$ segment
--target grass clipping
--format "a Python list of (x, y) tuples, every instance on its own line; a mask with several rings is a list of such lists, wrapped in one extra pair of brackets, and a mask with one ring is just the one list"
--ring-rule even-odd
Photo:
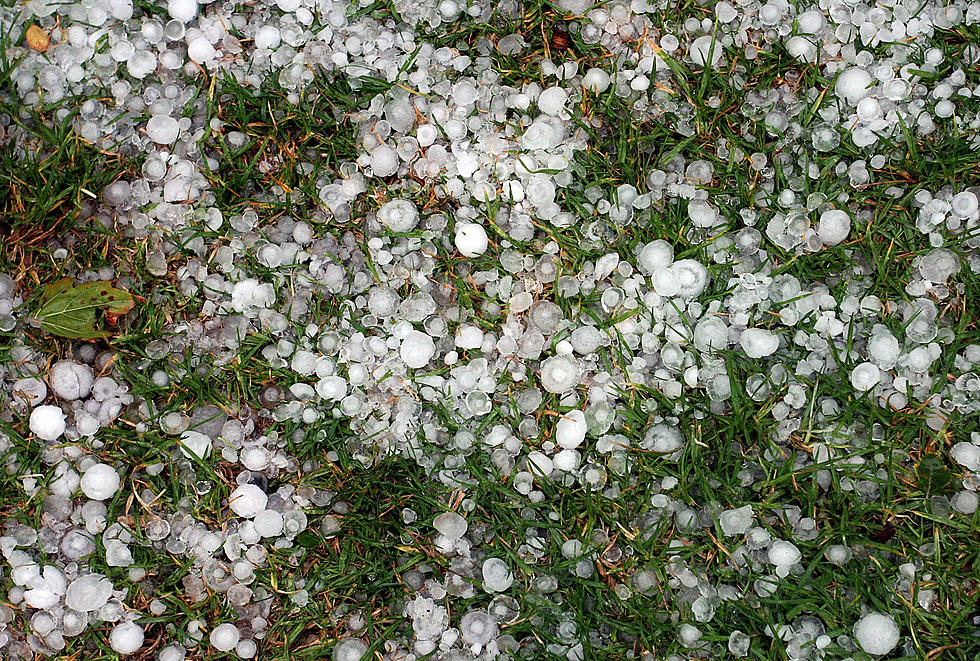
[(135, 299), (129, 292), (114, 287), (107, 281), (88, 282), (76, 285), (72, 278), (63, 278), (45, 287), (40, 306), (35, 316), (42, 329), (52, 334), (71, 339), (90, 340), (109, 337), (112, 333), (96, 328), (96, 310), (104, 309), (107, 323), (112, 324), (116, 318), (130, 311), (135, 304)]

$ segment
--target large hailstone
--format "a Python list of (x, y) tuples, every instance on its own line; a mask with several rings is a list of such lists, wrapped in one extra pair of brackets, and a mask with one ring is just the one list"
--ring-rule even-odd
[(821, 214), (818, 224), (817, 233), (822, 242), (826, 245), (836, 245), (844, 241), (850, 233), (851, 227), (851, 223), (849, 215), (845, 211), (838, 209), (828, 209)]
[(580, 383), (582, 375), (582, 368), (580, 362), (572, 356), (562, 354), (551, 357), (542, 362), (540, 372), (541, 385), (549, 392), (557, 394), (562, 394), (571, 390)]
[(475, 223), (459, 223), (456, 227), (454, 242), (456, 247), (462, 255), (468, 258), (474, 258), (483, 254), (487, 249), (489, 245), (489, 240), (486, 231), (482, 225)]
[(377, 219), (392, 231), (400, 233), (412, 231), (417, 225), (419, 217), (419, 213), (417, 208), (413, 202), (403, 199), (396, 199), (385, 203), (377, 212)]
[(50, 405), (43, 405), (35, 408), (31, 413), (29, 421), (30, 431), (43, 440), (48, 441), (55, 441), (65, 432), (66, 426), (66, 418), (64, 413), (60, 407)]
[(762, 358), (773, 354), (778, 349), (779, 343), (779, 338), (766, 329), (756, 328), (748, 328), (741, 333), (739, 343), (749, 358)]
[(54, 394), (59, 398), (66, 401), (73, 401), (87, 397), (91, 391), (94, 377), (91, 367), (68, 359), (56, 362), (52, 367), (48, 377), (48, 381)]
[(587, 424), (585, 414), (580, 410), (575, 410), (563, 415), (557, 422), (555, 430), (555, 439), (558, 445), (566, 449), (575, 449), (584, 441), (587, 430)]
[(425, 367), (432, 358), (435, 353), (435, 346), (434, 342), (430, 336), (419, 331), (411, 330), (402, 341), (400, 348), (400, 356), (403, 362), (409, 367), (413, 369), (419, 369)]
[(87, 498), (97, 501), (104, 501), (110, 499), (118, 490), (121, 483), (119, 474), (113, 467), (103, 463), (97, 463), (87, 469), (80, 478), (80, 488)]
[(139, 650), (143, 645), (144, 641), (144, 631), (139, 625), (132, 621), (128, 621), (116, 625), (112, 630), (109, 637), (110, 646), (117, 654), (124, 655), (132, 654)]
[(244, 518), (250, 518), (254, 517), (261, 512), (265, 511), (268, 499), (268, 496), (258, 486), (251, 484), (243, 484), (234, 490), (229, 497), (229, 505), (232, 511), (238, 516)]
[(894, 619), (889, 615), (876, 612), (871, 612), (856, 622), (853, 629), (854, 636), (859, 646), (867, 653), (873, 655), (884, 655), (889, 653), (897, 646), (900, 636), (900, 631)]

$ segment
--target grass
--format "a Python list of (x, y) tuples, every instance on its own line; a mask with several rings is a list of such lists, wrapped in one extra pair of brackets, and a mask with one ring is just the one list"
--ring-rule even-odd
[[(976, 428), (969, 416), (954, 414), (943, 431), (932, 431), (919, 401), (894, 411), (856, 394), (844, 377), (856, 361), (836, 348), (841, 373), (794, 378), (806, 396), (795, 428), (780, 425), (779, 410), (790, 385), (774, 380), (769, 395), (756, 402), (744, 390), (746, 378), (769, 370), (732, 352), (714, 357), (729, 375), (733, 394), (723, 414), (698, 389), (670, 398), (653, 381), (624, 389), (617, 429), (637, 445), (645, 429), (667, 415), (689, 441), (676, 459), (637, 450), (625, 474), (589, 444), (585, 459), (605, 473), (601, 488), (543, 482), (538, 503), (516, 492), (514, 477), (491, 464), (487, 452), (454, 448), (453, 433), (472, 428), (479, 436), (501, 423), (514, 431), (531, 418), (542, 432), (524, 443), (529, 450), (551, 442), (564, 402), (549, 394), (536, 414), (523, 415), (512, 404), (525, 382), (501, 382), (491, 414), (471, 421), (446, 405), (431, 405), (448, 435), (419, 435), (433, 466), (386, 454), (331, 414), (312, 424), (264, 414), (254, 420), (304, 466), (278, 476), (279, 483), (333, 494), (306, 511), (311, 523), (290, 548), (272, 549), (250, 588), (270, 600), (262, 659), (319, 659), (329, 655), (357, 612), (373, 653), (411, 628), (402, 611), (415, 579), (453, 577), (452, 621), (471, 608), (518, 608), (501, 632), (521, 640), (525, 659), (561, 658), (569, 645), (582, 644), (584, 659), (690, 656), (676, 636), (681, 621), (698, 626), (706, 651), (721, 655), (734, 628), (751, 636), (750, 660), (786, 659), (794, 642), (772, 635), (774, 628), (815, 616), (831, 637), (847, 634), (866, 606), (894, 614), (906, 644), (887, 658), (970, 661), (980, 654), (976, 629), (980, 519), (942, 512), (962, 476), (946, 451)], [(191, 344), (161, 359), (147, 343), (181, 337), (177, 325), (197, 322), (203, 301), (179, 289), (175, 270), (193, 259), (209, 265), (232, 217), (253, 209), (259, 235), (269, 236), (285, 218), (309, 222), (317, 236), (354, 237), (368, 258), (364, 219), (389, 198), (404, 194), (398, 181), (371, 181), (345, 223), (329, 220), (317, 203), (319, 186), (342, 176), (341, 165), (360, 153), (356, 112), (393, 84), (363, 77), (357, 90), (337, 77), (318, 75), (296, 102), (273, 80), (258, 89), (219, 77), (207, 95), (208, 113), (223, 125), (205, 130), (201, 148), (217, 165), (205, 171), (224, 223), (218, 231), (197, 226), (169, 256), (169, 275), (155, 279), (144, 268), (150, 241), (106, 230), (89, 219), (97, 194), (112, 180), (137, 177), (140, 164), (82, 141), (54, 107), (24, 113), (8, 100), (0, 110), (26, 131), (27, 141), (0, 145), (0, 227), (4, 232), (0, 270), (13, 276), (30, 307), (40, 286), (61, 275), (112, 266), (144, 300), (100, 349), (116, 352), (112, 369), (148, 408), (146, 425), (134, 409), (98, 435), (97, 457), (122, 468), (128, 490), (157, 494), (156, 504), (135, 503), (124, 490), (108, 503), (108, 519), (126, 522), (140, 539), (148, 513), (179, 507), (213, 529), (228, 525), (220, 505), (234, 487), (237, 468), (220, 457), (194, 463), (175, 453), (176, 439), (159, 431), (161, 416), (213, 404), (233, 416), (261, 410), (261, 388), (307, 381), (263, 352), (279, 338), (266, 329), (243, 337), (235, 359), (215, 364)], [(865, 156), (847, 137), (830, 153), (807, 152), (805, 162), (782, 159), (793, 136), (769, 128), (753, 94), (776, 87), (797, 94), (800, 126), (819, 124), (833, 97), (803, 95), (833, 81), (776, 47), (751, 59), (732, 49), (724, 71), (696, 70), (670, 59), (673, 83), (656, 96), (665, 113), (658, 121), (631, 121), (629, 105), (613, 93), (582, 96), (575, 119), (589, 136), (589, 147), (575, 156), (572, 182), (557, 199), (583, 221), (562, 229), (541, 224), (538, 238), (516, 246), (536, 260), (557, 242), (560, 274), (575, 274), (610, 250), (629, 260), (650, 239), (668, 239), (679, 257), (702, 258), (715, 275), (705, 302), (731, 294), (724, 266), (713, 263), (683, 201), (656, 201), (627, 225), (600, 223), (586, 190), (629, 184), (644, 192), (651, 169), (678, 172), (682, 161), (707, 160), (715, 178), (705, 187), (727, 219), (743, 208), (764, 209), (782, 189), (851, 201), (866, 212), (844, 245), (798, 256), (773, 244), (757, 225), (778, 274), (791, 274), (804, 285), (826, 281), (838, 300), (854, 289), (890, 304), (904, 301), (914, 259), (932, 248), (916, 227), (915, 193), (969, 185), (980, 178), (969, 131), (949, 121), (926, 138), (910, 134), (888, 146), (892, 155), (864, 186), (852, 187), (834, 169)], [(212, 589), (196, 602), (185, 594), (193, 561), (132, 543), (136, 564), (148, 573), (135, 581), (125, 568), (104, 566), (101, 549), (87, 562), (128, 591), (127, 604), (143, 612), (148, 644), (136, 658), (148, 659), (170, 640), (190, 645), (188, 623), (233, 621), (237, 613)], [(502, 83), (544, 82), (537, 64), (546, 56), (609, 68), (607, 53), (577, 36), (551, 3), (526, 2), (522, 16), (494, 16), (489, 23), (462, 22), (434, 37), (435, 43), (464, 50), (518, 31), (529, 44), (518, 56), (490, 55)], [(751, 503), (758, 523), (774, 537), (795, 540), (803, 565), (770, 596), (756, 597), (755, 587), (773, 568), (734, 560), (738, 543), (711, 520), (695, 532), (682, 528), (676, 509), (693, 508), (703, 516)], [(51, 478), (22, 409), (10, 407), (0, 418), (0, 432), (10, 440), (0, 491), (3, 517), (37, 527), (43, 515), (41, 495), (25, 496), (23, 477)], [(514, 572), (513, 603), (482, 590), (479, 566), (449, 560), (433, 546), (431, 518), (448, 509), (464, 512), (480, 554), (502, 558)], [(952, 357), (980, 339), (977, 323), (978, 274), (965, 267), (954, 278), (961, 289), (941, 304), (941, 322), (954, 330), (934, 373), (958, 374)], [(474, 272), (499, 269), (494, 251), (469, 263), (454, 258), (448, 243), (430, 242), (439, 260), (432, 278), (447, 282), (487, 330), (504, 317), (486, 310), (487, 294), (471, 280)], [(624, 317), (598, 309), (599, 291), (558, 301), (567, 318), (590, 318), (615, 338), (607, 363), (623, 368), (630, 353)], [(51, 357), (69, 355), (75, 346), (33, 330), (0, 333), (0, 359), (8, 365), (20, 340)], [(114, 659), (103, 626), (69, 640), (61, 658)], [(935, 78), (945, 77), (968, 44), (979, 45), (976, 29), (960, 28), (934, 37), (948, 59)], [(323, 329), (339, 325), (345, 297), (321, 289), (310, 302)], [(282, 277), (284, 292), (304, 277), (299, 267), (277, 275), (250, 254), (238, 265), (265, 282)], [(416, 181), (407, 190), (424, 213), (455, 214), (455, 207)], [(580, 539), (595, 556), (586, 576), (560, 550), (567, 540)], [(782, 329), (776, 309), (752, 322), (784, 333), (815, 332), (813, 315)], [(828, 563), (824, 552), (833, 544), (847, 544), (855, 556), (841, 568)], [(640, 595), (631, 579), (642, 568), (654, 572), (659, 585)], [(691, 604), (703, 596), (718, 610), (710, 621), (698, 622)], [(918, 581), (911, 592), (898, 588), (901, 565), (913, 563)], [(814, 520), (814, 534), (800, 540), (789, 521), (797, 516)], [(73, 237), (66, 259), (56, 258), (50, 240)], [(766, 154), (771, 169), (762, 174), (748, 162), (750, 153)], [(190, 659), (223, 658), (205, 644), (191, 649)], [(826, 651), (833, 658), (864, 657), (833, 642)], [(707, 578), (700, 592), (684, 585), (688, 572)], [(919, 593), (935, 590), (933, 609), (916, 606)], [(716, 592), (729, 585), (747, 598), (728, 601)], [(832, 459), (816, 464), (818, 441), (833, 451)], [(384, 16), (392, 7), (378, 2), (360, 11)], [(148, 615), (153, 598), (166, 604), (164, 615)], [(334, 534), (320, 528), (327, 516), (340, 525)], [(739, 225), (719, 227), (716, 238), (734, 235)], [(171, 382), (160, 387), (151, 376), (159, 369)], [(144, 470), (157, 461), (166, 465), (155, 477)], [(191, 238), (203, 238), (209, 249), (200, 255)], [(304, 326), (290, 321), (289, 333), (302, 338)], [(662, 15), (657, 27), (676, 29), (670, 16)], [(246, 136), (237, 147), (228, 135), (234, 130)], [(15, 609), (21, 632), (30, 626)], [(882, 319), (899, 333), (898, 319)]]

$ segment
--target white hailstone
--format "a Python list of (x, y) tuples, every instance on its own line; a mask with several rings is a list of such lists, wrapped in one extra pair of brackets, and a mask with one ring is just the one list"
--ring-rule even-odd
[(789, 567), (798, 563), (802, 557), (802, 555), (798, 548), (792, 543), (784, 540), (775, 540), (768, 549), (768, 557), (770, 562), (778, 567)]
[(562, 88), (557, 86), (548, 88), (541, 92), (538, 98), (537, 103), (539, 110), (548, 115), (558, 115), (564, 110), (564, 106), (568, 99), (568, 93)]
[(179, 125), (176, 119), (167, 115), (155, 115), (146, 123), (146, 131), (149, 138), (159, 144), (171, 144), (177, 139), (179, 132)]
[(33, 377), (19, 379), (13, 384), (12, 393), (15, 397), (25, 402), (30, 406), (36, 406), (42, 403), (47, 395), (47, 386), (40, 379)]
[(855, 105), (867, 96), (870, 92), (868, 88), (873, 81), (872, 77), (863, 67), (853, 66), (846, 69), (839, 75), (835, 85), (835, 92), (838, 97), (853, 105)]
[(555, 440), (560, 447), (568, 449), (575, 449), (584, 441), (586, 434), (588, 428), (584, 412), (580, 410), (574, 410), (565, 414), (558, 420), (555, 430)]
[(501, 558), (489, 558), (483, 562), (481, 570), (485, 589), (490, 592), (503, 592), (510, 588), (514, 581), (513, 575), (506, 563)]
[(188, 458), (195, 458), (203, 460), (210, 455), (212, 448), (212, 442), (211, 438), (204, 434), (193, 430), (188, 430), (183, 432), (180, 438), (179, 448), (182, 454)]
[(317, 395), (324, 399), (331, 401), (340, 401), (347, 395), (348, 389), (348, 383), (343, 377), (335, 376), (327, 376), (319, 380), (315, 387)]
[(762, 358), (773, 354), (778, 349), (779, 343), (779, 338), (768, 330), (759, 328), (748, 328), (743, 331), (738, 341), (748, 357), (753, 358)]
[(728, 327), (723, 320), (716, 316), (712, 315), (704, 318), (697, 323), (694, 329), (693, 338), (695, 346), (700, 352), (706, 352), (724, 350), (728, 345)]
[(602, 69), (598, 68), (591, 68), (585, 74), (582, 79), (582, 86), (589, 91), (595, 94), (600, 94), (606, 91), (610, 85), (610, 78), (608, 73)]
[(273, 49), (278, 47), (281, 42), (281, 34), (279, 28), (272, 25), (264, 25), (259, 28), (254, 37), (254, 44), (256, 48), (265, 49)]
[(900, 631), (894, 619), (889, 615), (872, 611), (860, 619), (855, 624), (853, 630), (855, 640), (864, 652), (871, 655), (884, 655), (889, 653), (897, 646), (900, 636)]
[(268, 497), (258, 486), (251, 484), (243, 484), (236, 488), (231, 494), (229, 498), (229, 506), (236, 515), (243, 518), (251, 518), (255, 516), (266, 509)]
[(891, 332), (886, 329), (875, 332), (868, 341), (867, 349), (868, 357), (877, 365), (881, 368), (890, 369), (895, 365), (901, 352), (901, 348), (899, 342)]
[(725, 536), (733, 536), (744, 535), (752, 527), (754, 519), (754, 512), (750, 504), (743, 507), (722, 512), (719, 516), (719, 521), (722, 531)]
[(68, 586), (65, 596), (65, 606), (80, 613), (87, 613), (97, 610), (107, 603), (113, 592), (113, 583), (102, 574), (92, 573), (83, 575), (77, 578)]
[(681, 449), (684, 445), (684, 435), (676, 428), (660, 422), (649, 429), (645, 433), (642, 445), (645, 449), (653, 452), (665, 454), (671, 454)]
[(256, 532), (264, 538), (276, 537), (282, 534), (284, 523), (283, 515), (277, 511), (273, 510), (264, 510), (256, 515), (253, 522)]
[(673, 263), (674, 255), (673, 247), (668, 243), (660, 238), (644, 245), (641, 249), (637, 256), (637, 264), (640, 271), (647, 275), (652, 275), (657, 272), (668, 267)]
[(368, 650), (368, 645), (356, 638), (348, 638), (341, 641), (334, 647), (332, 655), (334, 661), (360, 661), (361, 659)]
[(498, 631), (497, 623), (485, 610), (475, 609), (468, 612), (461, 618), (459, 628), (463, 642), (467, 645), (473, 645), (484, 646), (496, 638)]
[(800, 14), (797, 18), (797, 28), (800, 33), (813, 35), (823, 30), (826, 25), (826, 18), (822, 11), (815, 9), (811, 9)]
[(217, 52), (210, 41), (205, 36), (200, 36), (189, 43), (187, 51), (189, 59), (199, 64), (205, 64), (216, 58)]
[(816, 63), (819, 50), (813, 40), (804, 36), (797, 35), (789, 38), (786, 42), (786, 50), (793, 56), (802, 62), (811, 63)]
[(377, 177), (387, 177), (396, 173), (399, 166), (399, 159), (398, 154), (395, 149), (387, 145), (382, 144), (374, 148), (371, 152), (371, 166), (373, 175)]
[(466, 519), (460, 515), (454, 512), (445, 512), (433, 518), (433, 526), (439, 533), (448, 538), (454, 540), (459, 539), (464, 535), (468, 528), (468, 523)]
[(952, 497), (950, 501), (952, 508), (956, 511), (966, 515), (972, 515), (977, 511), (980, 500), (977, 493), (969, 490), (962, 490)]
[(432, 358), (435, 353), (435, 344), (431, 337), (425, 333), (415, 330), (411, 330), (402, 341), (400, 347), (400, 356), (403, 362), (409, 367), (415, 369), (419, 369), (425, 367)]
[(581, 382), (582, 374), (581, 363), (571, 355), (558, 355), (549, 358), (541, 363), (540, 374), (541, 385), (549, 392), (557, 394), (562, 394), (573, 389)]
[(212, 646), (219, 651), (226, 652), (233, 650), (240, 640), (240, 631), (234, 624), (228, 623), (223, 623), (214, 628), (209, 635), (209, 639)]
[(123, 655), (133, 654), (143, 646), (144, 640), (144, 632), (142, 627), (132, 621), (128, 621), (117, 624), (110, 633), (109, 640), (111, 649), (118, 654)]
[(157, 657), (157, 661), (183, 661), (186, 657), (186, 649), (176, 642), (161, 649)]
[(980, 201), (975, 193), (971, 191), (963, 191), (954, 196), (950, 203), (952, 212), (956, 215), (962, 218), (969, 218), (976, 214), (980, 205)]
[(553, 463), (555, 469), (567, 472), (575, 470), (579, 465), (581, 461), (581, 455), (577, 450), (571, 449), (565, 449), (555, 453)]
[(698, 296), (706, 289), (708, 282), (708, 272), (705, 266), (692, 259), (683, 259), (673, 263), (670, 267), (673, 277), (676, 281), (677, 290), (675, 295), (685, 299), (690, 299)]
[(61, 437), (66, 428), (66, 418), (64, 413), (60, 407), (49, 405), (44, 405), (36, 407), (32, 410), (29, 421), (29, 427), (31, 432), (43, 440), (48, 441), (54, 441)]
[(970, 471), (976, 472), (980, 471), (980, 447), (972, 443), (962, 441), (955, 444), (950, 451), (951, 457), (960, 465)]
[(91, 391), (94, 378), (92, 369), (87, 365), (68, 359), (56, 362), (52, 367), (48, 376), (48, 381), (54, 394), (65, 401), (73, 401), (87, 397)]
[[(715, 40), (710, 35), (705, 35), (696, 39), (691, 43), (688, 54), (692, 62), (699, 66), (703, 66), (707, 63), (710, 67), (715, 67), (723, 55), (723, 47), (721, 43)], [(707, 61), (710, 53), (710, 63)]]
[(854, 367), (850, 375), (850, 381), (855, 390), (864, 391), (868, 391), (880, 382), (880, 370), (876, 365), (870, 362), (864, 362)]
[(817, 229), (817, 233), (824, 245), (837, 245), (845, 240), (850, 232), (851, 228), (851, 223), (849, 215), (845, 211), (838, 209), (830, 209), (823, 212), (820, 217)]
[(489, 240), (486, 231), (482, 225), (475, 223), (458, 223), (456, 227), (454, 241), (455, 246), (464, 257), (473, 258), (480, 256), (486, 251), (489, 245)]
[(386, 203), (378, 210), (377, 215), (378, 220), (387, 227), (394, 232), (408, 232), (414, 229), (417, 225), (419, 217), (419, 213), (415, 204), (409, 200), (401, 199), (395, 199)]
[(118, 490), (121, 483), (119, 474), (113, 467), (103, 463), (98, 463), (89, 467), (82, 475), (80, 481), (80, 488), (87, 498), (97, 501), (109, 500)]
[(168, 12), (171, 18), (183, 23), (187, 23), (194, 19), (198, 12), (198, 0), (169, 0), (168, 5)]

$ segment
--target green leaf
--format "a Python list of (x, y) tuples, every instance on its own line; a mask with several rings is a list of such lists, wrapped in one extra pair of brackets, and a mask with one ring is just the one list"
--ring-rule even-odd
[(916, 468), (919, 489), (928, 494), (932, 493), (939, 494), (948, 492), (954, 484), (956, 479), (953, 473), (946, 468), (941, 457), (935, 454), (927, 454), (922, 457)]
[(103, 309), (110, 316), (119, 316), (128, 312), (135, 304), (135, 300), (129, 292), (113, 287), (106, 281), (97, 281), (75, 285), (71, 278), (64, 278), (46, 286), (40, 306), (35, 316), (44, 330), (52, 334), (67, 338), (87, 340), (109, 337), (110, 333), (96, 328), (96, 310)]

